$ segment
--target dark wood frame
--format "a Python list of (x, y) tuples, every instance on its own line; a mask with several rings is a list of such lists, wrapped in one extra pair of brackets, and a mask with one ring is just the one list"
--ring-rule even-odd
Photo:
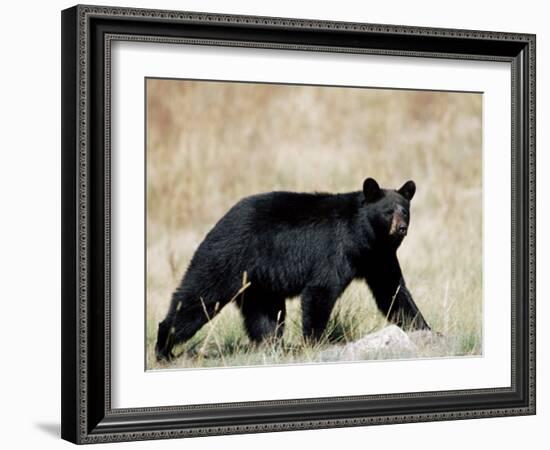
[[(535, 414), (535, 35), (366, 24), (89, 6), (76, 6), (62, 12), (62, 438), (77, 443), (86, 443), (289, 430)], [(343, 397), (129, 409), (111, 409), (110, 393), (110, 45), (113, 40), (130, 40), (252, 47), (331, 52), (338, 52), (499, 61), (510, 62), (512, 69), (512, 192), (512, 343), (512, 386), (504, 388)]]

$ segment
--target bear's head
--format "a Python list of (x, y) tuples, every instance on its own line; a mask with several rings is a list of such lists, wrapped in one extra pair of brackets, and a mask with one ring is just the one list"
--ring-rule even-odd
[(367, 178), (363, 184), (363, 191), (365, 203), (365, 211), (369, 225), (374, 233), (376, 241), (385, 242), (398, 247), (408, 232), (410, 217), (410, 203), (416, 191), (416, 186), (413, 180), (408, 181), (400, 188), (396, 190), (390, 189), (382, 189), (373, 178)]

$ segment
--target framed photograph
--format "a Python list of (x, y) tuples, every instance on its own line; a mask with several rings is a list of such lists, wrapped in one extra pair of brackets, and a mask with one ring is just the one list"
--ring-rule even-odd
[(62, 11), (62, 437), (76, 444), (535, 414), (535, 35), (91, 6), (76, 6)]

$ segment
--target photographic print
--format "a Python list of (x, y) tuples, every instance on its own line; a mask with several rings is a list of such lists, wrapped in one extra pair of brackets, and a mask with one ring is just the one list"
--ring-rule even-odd
[(482, 277), (482, 94), (473, 92), (453, 92), (147, 78), (145, 82), (146, 122), (146, 370), (340, 362), (391, 359), (480, 356), (483, 352)]
[(526, 415), (536, 414), (535, 291), (535, 35), (519, 33), (79, 5), (62, 11), (62, 243), (61, 434), (64, 439), (79, 444)]

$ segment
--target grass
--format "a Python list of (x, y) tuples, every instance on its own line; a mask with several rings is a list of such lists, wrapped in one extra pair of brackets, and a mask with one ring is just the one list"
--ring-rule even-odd
[[(343, 192), (359, 189), (365, 177), (374, 176), (384, 187), (400, 187), (408, 178), (417, 181), (417, 194), (412, 202), (410, 231), (398, 253), (407, 284), (428, 323), (446, 337), (436, 341), (417, 340), (420, 357), (480, 355), (482, 347), (482, 236), (481, 95), (473, 94), (265, 85), (159, 80), (147, 80), (147, 278), (146, 350), (148, 368), (210, 367), (321, 362), (323, 350), (332, 345), (354, 341), (386, 325), (364, 282), (353, 282), (335, 305), (324, 341), (314, 345), (302, 342), (300, 306), (298, 299), (288, 299), (283, 345), (273, 341), (257, 347), (248, 341), (238, 309), (231, 303), (189, 341), (175, 350), (182, 355), (171, 363), (158, 364), (153, 356), (158, 322), (164, 318), (172, 292), (179, 282), (195, 249), (215, 222), (240, 198), (255, 193), (276, 190)], [(363, 357), (379, 359), (407, 356), (378, 352)]]

